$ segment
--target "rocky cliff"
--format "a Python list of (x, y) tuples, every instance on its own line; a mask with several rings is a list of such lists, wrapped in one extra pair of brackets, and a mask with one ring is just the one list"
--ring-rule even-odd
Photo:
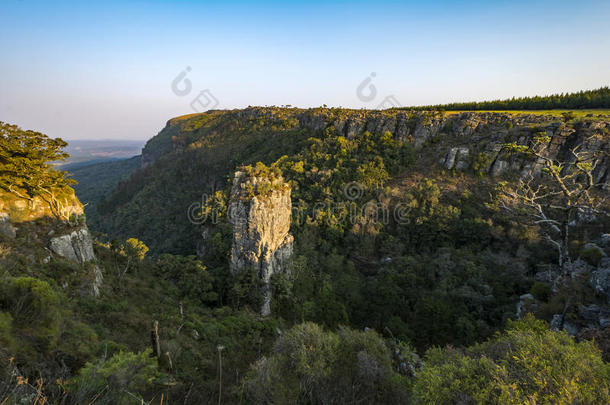
[(9, 239), (19, 239), (23, 238), (28, 246), (21, 247), (34, 250), (39, 249), (48, 252), (44, 259), (45, 263), (52, 259), (54, 255), (70, 260), (81, 265), (82, 269), (91, 273), (87, 285), (83, 286), (85, 291), (95, 296), (99, 295), (99, 289), (103, 280), (102, 270), (94, 263), (96, 259), (93, 249), (93, 242), (89, 230), (84, 221), (83, 207), (70, 188), (61, 199), (62, 215), (67, 220), (59, 220), (46, 202), (37, 197), (29, 201), (8, 193), (0, 193), (0, 235)]
[[(530, 146), (535, 135), (542, 135), (550, 139), (550, 158), (560, 158), (568, 156), (569, 149), (580, 146), (580, 152), (597, 151), (600, 157), (594, 172), (594, 181), (603, 189), (610, 189), (610, 160), (607, 155), (610, 150), (610, 121), (585, 121), (572, 124), (531, 117), (525, 123), (500, 114), (487, 114), (465, 113), (448, 122), (452, 128), (445, 139), (452, 145), (448, 146), (439, 146), (439, 164), (446, 169), (463, 170), (473, 168), (480, 172), (496, 177), (512, 172), (522, 176), (531, 172), (535, 174), (542, 168), (542, 163), (533, 161), (514, 154), (510, 155), (503, 152), (502, 145), (509, 142)], [(446, 152), (442, 153), (443, 147)]]
[[(477, 170), (497, 177), (512, 171), (524, 173), (536, 168), (534, 163), (502, 153), (502, 144), (508, 142), (527, 144), (535, 134), (543, 133), (552, 139), (554, 154), (561, 155), (590, 135), (599, 135), (595, 141), (586, 146), (591, 149), (609, 149), (610, 120), (608, 116), (591, 114), (576, 122), (565, 123), (560, 116), (549, 114), (485, 112), (442, 113), (431, 111), (384, 110), (357, 110), (318, 108), (304, 110), (293, 108), (253, 107), (241, 110), (223, 111), (189, 115), (172, 119), (158, 135), (149, 141), (143, 151), (143, 165), (147, 166), (165, 154), (184, 151), (198, 138), (197, 133), (208, 126), (213, 130), (207, 137), (223, 130), (218, 122), (228, 119), (233, 123), (249, 123), (266, 122), (274, 124), (277, 130), (298, 129), (314, 133), (319, 133), (330, 130), (349, 139), (361, 136), (365, 131), (376, 134), (391, 133), (395, 139), (412, 142), (417, 147), (436, 154), (441, 165), (448, 169), (464, 170), (477, 165)], [(596, 168), (596, 181), (608, 189), (610, 178), (610, 158), (606, 157)]]
[(263, 305), (260, 313), (265, 316), (271, 313), (271, 296), (270, 281), (273, 274), (286, 271), (293, 247), (293, 238), (290, 232), (291, 207), (290, 188), (286, 186), (281, 178), (273, 179), (248, 175), (241, 171), (237, 171), (234, 177), (228, 214), (230, 223), (233, 229), (233, 239), (231, 253), (230, 269), (232, 274), (236, 275), (244, 271), (252, 270), (256, 272), (263, 284)]

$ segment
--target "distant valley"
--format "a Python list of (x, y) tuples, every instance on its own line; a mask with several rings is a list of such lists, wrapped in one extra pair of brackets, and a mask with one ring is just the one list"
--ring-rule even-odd
[(139, 155), (146, 142), (145, 140), (68, 140), (68, 146), (64, 149), (71, 156), (63, 162), (56, 162), (65, 169), (69, 167), (73, 168), (91, 163), (130, 158), (134, 156)]

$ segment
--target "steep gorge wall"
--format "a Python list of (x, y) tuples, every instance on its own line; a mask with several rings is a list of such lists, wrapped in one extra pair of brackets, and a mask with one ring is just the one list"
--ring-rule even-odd
[[(577, 122), (564, 123), (562, 118), (551, 114), (504, 113), (498, 112), (471, 112), (444, 114), (436, 112), (392, 110), (353, 110), (318, 108), (309, 110), (253, 107), (241, 110), (217, 111), (212, 115), (198, 114), (171, 119), (159, 136), (152, 139), (143, 150), (143, 164), (148, 165), (164, 154), (182, 151), (190, 139), (197, 139), (196, 132), (201, 127), (192, 123), (203, 116), (211, 122), (224, 119), (243, 123), (260, 121), (274, 124), (278, 122), (316, 134), (330, 130), (349, 139), (361, 136), (366, 131), (376, 134), (391, 133), (395, 139), (412, 142), (416, 147), (438, 155), (439, 163), (447, 169), (463, 170), (472, 167), (476, 160), (483, 161), (485, 172), (492, 176), (498, 176), (510, 171), (526, 172), (536, 168), (531, 163), (502, 154), (502, 144), (514, 141), (520, 144), (529, 144), (536, 133), (543, 132), (552, 139), (552, 150), (555, 155), (561, 155), (588, 136), (597, 134), (597, 140), (585, 146), (590, 149), (609, 150), (610, 119), (605, 115), (591, 115)], [(598, 165), (595, 173), (596, 181), (607, 189), (610, 179), (610, 158), (606, 157)]]
[[(564, 124), (562, 116), (549, 114), (485, 112), (445, 113), (419, 111), (389, 110), (380, 111), (319, 108), (306, 110), (293, 108), (253, 107), (240, 110), (216, 111), (174, 118), (143, 150), (146, 170), (137, 172), (115, 193), (117, 202), (104, 214), (102, 231), (114, 237), (138, 237), (155, 251), (190, 254), (197, 250), (195, 241), (201, 231), (190, 223), (185, 213), (189, 205), (198, 200), (202, 194), (210, 194), (223, 187), (239, 165), (252, 164), (259, 160), (268, 165), (284, 154), (291, 156), (309, 145), (307, 139), (311, 137), (322, 138), (328, 132), (351, 139), (361, 137), (366, 131), (376, 134), (390, 133), (395, 139), (415, 144), (417, 152), (416, 166), (425, 170), (436, 168), (467, 171), (511, 180), (536, 169), (536, 163), (518, 156), (510, 156), (502, 150), (503, 143), (529, 144), (541, 131), (550, 137), (554, 154), (559, 156), (588, 136), (594, 135), (595, 140), (586, 147), (608, 151), (610, 127), (608, 115), (586, 116)], [(595, 180), (608, 189), (610, 159), (606, 155), (595, 170)], [(158, 238), (158, 227), (170, 232), (166, 238)], [(147, 218), (155, 218), (154, 224)]]

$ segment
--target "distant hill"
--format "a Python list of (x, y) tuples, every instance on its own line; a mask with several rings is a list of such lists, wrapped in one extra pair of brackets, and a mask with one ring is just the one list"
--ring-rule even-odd
[(79, 182), (74, 187), (76, 194), (85, 206), (85, 213), (89, 224), (93, 225), (93, 230), (97, 227), (99, 220), (99, 215), (97, 209), (97, 205), (102, 198), (112, 192), (117, 186), (121, 180), (126, 180), (136, 170), (141, 166), (141, 158), (139, 155), (126, 159), (114, 159), (110, 161), (84, 162), (70, 164), (61, 168), (69, 172), (69, 176)]
[(65, 169), (69, 164), (73, 168), (75, 163), (89, 163), (130, 158), (140, 154), (145, 142), (140, 140), (70, 140), (65, 150), (71, 156), (65, 161), (57, 163)]
[(606, 86), (595, 90), (589, 90), (572, 93), (562, 93), (545, 96), (523, 97), (500, 100), (477, 102), (465, 102), (414, 107), (408, 107), (402, 109), (417, 110), (445, 110), (449, 111), (502, 110), (536, 110), (559, 109), (585, 109), (610, 108), (610, 87)]

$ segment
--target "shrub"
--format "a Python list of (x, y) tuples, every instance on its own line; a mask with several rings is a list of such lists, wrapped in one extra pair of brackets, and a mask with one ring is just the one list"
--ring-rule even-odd
[(155, 380), (159, 377), (156, 358), (151, 357), (151, 351), (147, 350), (137, 354), (129, 352), (119, 352), (107, 360), (103, 360), (93, 363), (87, 363), (79, 372), (77, 376), (70, 380), (66, 387), (72, 401), (76, 403), (115, 404), (121, 405), (126, 404), (137, 404), (144, 403), (144, 396), (153, 388)]
[(593, 404), (610, 403), (610, 365), (603, 362), (599, 349), (591, 342), (575, 343), (574, 339), (563, 332), (551, 331), (543, 321), (536, 320), (532, 315), (527, 315), (522, 321), (510, 322), (505, 332), (486, 342), (463, 351), (432, 349), (427, 352), (424, 369), (417, 377), (414, 392), (419, 403), (427, 404), (480, 403), (543, 403), (547, 404), (572, 403)]
[(155, 266), (155, 273), (174, 285), (182, 298), (188, 298), (204, 304), (213, 302), (217, 299), (217, 295), (213, 290), (213, 278), (200, 261), (193, 256), (182, 256), (167, 254), (163, 254), (158, 259)]
[(399, 374), (393, 364), (390, 350), (381, 337), (374, 331), (357, 331), (342, 327), (338, 333), (326, 332), (318, 325), (311, 323), (305, 323), (294, 327), (279, 338), (270, 357), (263, 357), (254, 365), (244, 382), (245, 394), (255, 403), (352, 403), (360, 401), (367, 403), (402, 403), (406, 401), (409, 388), (407, 377)]
[(580, 252), (580, 258), (584, 260), (588, 263), (596, 267), (603, 255), (603, 251), (598, 246), (594, 245), (585, 245)]
[(530, 293), (537, 299), (541, 301), (547, 302), (551, 296), (552, 290), (551, 286), (549, 284), (541, 282), (535, 282), (530, 289)]
[(47, 282), (31, 277), (19, 277), (6, 280), (0, 287), (0, 309), (7, 312), (12, 316), (14, 333), (23, 339), (29, 340), (30, 344), (23, 342), (22, 349), (34, 350), (37, 348), (46, 353), (56, 345), (59, 332), (60, 314), (60, 297)]
[(12, 318), (10, 314), (2, 312), (0, 312), (0, 347), (7, 349), (11, 352), (14, 347), (15, 343), (12, 334)]

